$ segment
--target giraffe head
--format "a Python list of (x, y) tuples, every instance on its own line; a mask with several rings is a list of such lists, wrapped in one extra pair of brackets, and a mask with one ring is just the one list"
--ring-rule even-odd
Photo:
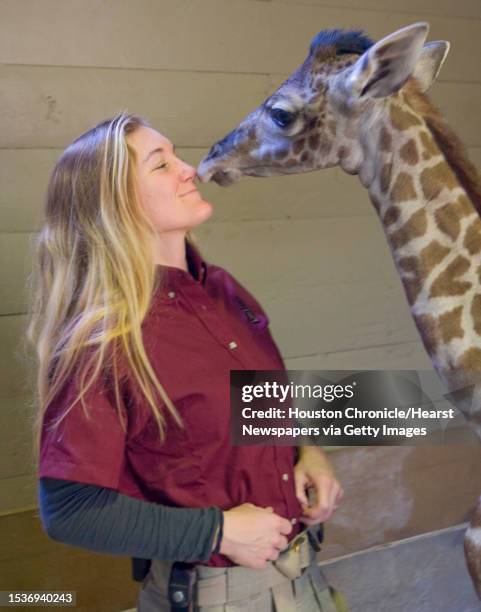
[(306, 172), (339, 165), (349, 173), (358, 173), (364, 155), (362, 141), (369, 138), (370, 127), (389, 97), (395, 94), (411, 76), (415, 77), (421, 90), (426, 91), (437, 76), (449, 49), (449, 42), (439, 41), (424, 45), (429, 28), (427, 23), (420, 22), (396, 31), (374, 44), (371, 40), (358, 31), (327, 30), (319, 32), (312, 41), (308, 56), (299, 68), (268, 98), (230, 133), (214, 145), (199, 165), (198, 174), (203, 183), (212, 180), (221, 185), (227, 185), (245, 176), (268, 176)]

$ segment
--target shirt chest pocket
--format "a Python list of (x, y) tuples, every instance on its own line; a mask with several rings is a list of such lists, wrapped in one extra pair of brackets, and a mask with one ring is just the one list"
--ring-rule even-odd
[(180, 428), (170, 415), (166, 418), (167, 424), (165, 439), (161, 441), (160, 434), (156, 419), (152, 415), (139, 435), (129, 442), (129, 455), (131, 463), (136, 466), (138, 477), (148, 485), (169, 489), (170, 487), (182, 485), (187, 486), (201, 481), (202, 477), (201, 467), (192, 452), (191, 443), (187, 424), (184, 419), (185, 428)]

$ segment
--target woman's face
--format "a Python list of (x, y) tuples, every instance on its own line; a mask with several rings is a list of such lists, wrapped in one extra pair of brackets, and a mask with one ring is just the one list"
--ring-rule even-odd
[(136, 166), (136, 182), (141, 203), (147, 215), (160, 234), (167, 232), (186, 232), (207, 220), (212, 215), (212, 205), (204, 200), (194, 184), (196, 169), (177, 157), (172, 143), (158, 132), (152, 128), (141, 126), (128, 136), (128, 141), (133, 147), (137, 155)]

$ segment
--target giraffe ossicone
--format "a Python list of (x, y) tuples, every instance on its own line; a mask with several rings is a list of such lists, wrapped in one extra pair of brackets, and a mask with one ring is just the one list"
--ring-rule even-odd
[[(198, 174), (203, 183), (211, 180), (226, 186), (246, 175), (262, 177), (308, 172), (338, 165), (351, 174), (357, 174), (368, 192), (381, 221), (418, 330), (435, 368), (480, 441), (481, 440), (481, 181), (463, 146), (425, 94), (437, 77), (451, 47), (445, 40), (425, 43), (429, 28), (427, 23), (419, 22), (396, 31), (375, 43), (360, 31), (327, 30), (319, 32), (312, 41), (307, 57), (299, 68), (233, 130), (213, 146), (199, 165)], [(478, 593), (481, 597), (481, 500), (465, 540), (467, 562)]]

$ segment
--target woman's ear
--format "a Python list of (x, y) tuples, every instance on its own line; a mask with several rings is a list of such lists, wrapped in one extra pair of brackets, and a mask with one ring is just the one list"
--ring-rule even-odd
[(362, 55), (346, 75), (346, 89), (351, 99), (372, 98), (379, 98), (386, 97), (398, 91), (414, 71), (422, 52), (424, 43), (429, 30), (429, 25), (425, 22), (419, 22), (398, 30), (377, 42)]

